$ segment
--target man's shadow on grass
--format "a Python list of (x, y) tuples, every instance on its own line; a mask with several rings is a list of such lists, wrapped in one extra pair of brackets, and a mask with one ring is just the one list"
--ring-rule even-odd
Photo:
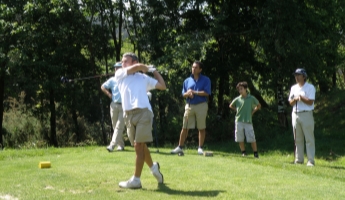
[(219, 193), (224, 192), (226, 191), (218, 190), (211, 190), (195, 191), (191, 191), (175, 190), (168, 187), (167, 184), (158, 184), (158, 187), (156, 191), (159, 192), (165, 193), (171, 195), (180, 195), (185, 196), (202, 197), (215, 197), (219, 195)]

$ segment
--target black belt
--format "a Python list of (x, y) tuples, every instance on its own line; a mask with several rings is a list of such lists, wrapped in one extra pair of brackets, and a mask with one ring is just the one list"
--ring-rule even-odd
[(313, 110), (301, 110), (303, 111), (298, 111), (297, 113), (310, 112)]
[(204, 103), (208, 103), (206, 101), (204, 102), (202, 102), (194, 104), (190, 103), (190, 105), (198, 105)]

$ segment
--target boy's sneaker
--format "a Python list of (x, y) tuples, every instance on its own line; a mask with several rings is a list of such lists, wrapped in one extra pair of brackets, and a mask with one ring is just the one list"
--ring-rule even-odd
[(112, 145), (110, 145), (106, 148), (108, 151), (109, 152), (113, 152), (113, 150), (114, 150)]
[(254, 153), (254, 158), (259, 158), (259, 157), (258, 153)]
[(178, 146), (173, 150), (172, 149), (171, 154), (174, 154), (183, 153), (183, 150)]
[(117, 149), (117, 151), (124, 151), (124, 147), (118, 146)]
[(137, 189), (142, 188), (141, 182), (139, 178), (139, 180), (134, 180), (134, 177), (131, 178), (127, 181), (123, 181), (119, 183), (119, 187), (124, 188), (133, 189)]
[(246, 153), (242, 153), (242, 157), (246, 157), (248, 155)]
[(198, 148), (198, 151), (197, 151), (199, 155), (203, 155), (203, 149), (202, 148)]
[(151, 172), (156, 179), (157, 179), (158, 183), (163, 183), (164, 181), (164, 179), (162, 173), (160, 171), (160, 166), (158, 162), (154, 162), (152, 167), (151, 168)]

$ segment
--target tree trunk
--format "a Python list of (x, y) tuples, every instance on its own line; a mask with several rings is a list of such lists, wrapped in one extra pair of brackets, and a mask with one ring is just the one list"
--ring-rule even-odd
[(77, 138), (76, 139), (77, 142), (81, 142), (81, 133), (80, 135), (78, 120), (77, 121), (78, 117), (75, 109), (73, 106), (71, 113), (72, 111), (72, 117), (74, 124), (74, 131), (76, 135)]
[(0, 149), (3, 149), (4, 148), (3, 137), (2, 129), (3, 121), (3, 115), (4, 109), (3, 104), (4, 98), (4, 94), (5, 74), (2, 70), (1, 72), (0, 77), (0, 100), (1, 104), (0, 109)]
[(224, 85), (225, 80), (223, 75), (221, 76), (220, 76), (218, 84), (218, 92), (219, 90), (218, 95), (218, 106), (217, 115), (221, 115), (222, 117), (223, 111), (223, 106), (224, 98), (223, 100), (224, 92), (224, 87), (225, 83)]
[(337, 87), (336, 80), (337, 82), (336, 70), (333, 74), (332, 79), (332, 83), (333, 89)]
[(281, 126), (285, 128), (288, 128), (288, 124), (287, 119), (285, 107), (286, 107), (285, 102), (286, 102), (284, 96), (283, 90), (283, 86), (279, 79), (279, 75), (278, 73), (277, 88), (277, 92), (278, 110), (278, 119)]
[[(253, 81), (249, 81), (247, 82), (248, 84), (248, 88), (250, 89), (250, 93), (257, 98), (260, 103), (262, 107), (266, 107), (267, 109), (268, 105), (261, 95), (260, 93), (255, 87), (252, 82)], [(249, 78), (248, 80), (250, 80)]]
[(49, 92), (50, 106), (50, 114), (51, 112), (50, 120), (51, 138), (50, 136), (51, 141), (50, 142), (55, 146), (53, 147), (58, 147), (58, 144), (56, 134), (56, 116), (55, 103), (55, 99), (54, 90), (52, 89), (51, 88)]
[(284, 97), (284, 91), (283, 87), (281, 71), (282, 71), (282, 67), (281, 60), (279, 55), (277, 55), (276, 59), (277, 65), (278, 63), (277, 74), (277, 82), (276, 80), (277, 88), (276, 93), (277, 101), (278, 105), (277, 103), (278, 120), (281, 126), (285, 128), (288, 128), (288, 123), (287, 118), (286, 107), (285, 103), (286, 101)]

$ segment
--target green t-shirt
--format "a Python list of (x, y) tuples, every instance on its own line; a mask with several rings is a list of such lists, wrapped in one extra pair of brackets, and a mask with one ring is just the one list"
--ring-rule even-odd
[(231, 105), (235, 105), (233, 106), (236, 107), (237, 112), (235, 117), (235, 121), (237, 122), (252, 123), (252, 112), (254, 109), (259, 103), (259, 101), (253, 96), (249, 94), (245, 97), (247, 98), (242, 98), (242, 96), (241, 95), (237, 97), (232, 101)]

